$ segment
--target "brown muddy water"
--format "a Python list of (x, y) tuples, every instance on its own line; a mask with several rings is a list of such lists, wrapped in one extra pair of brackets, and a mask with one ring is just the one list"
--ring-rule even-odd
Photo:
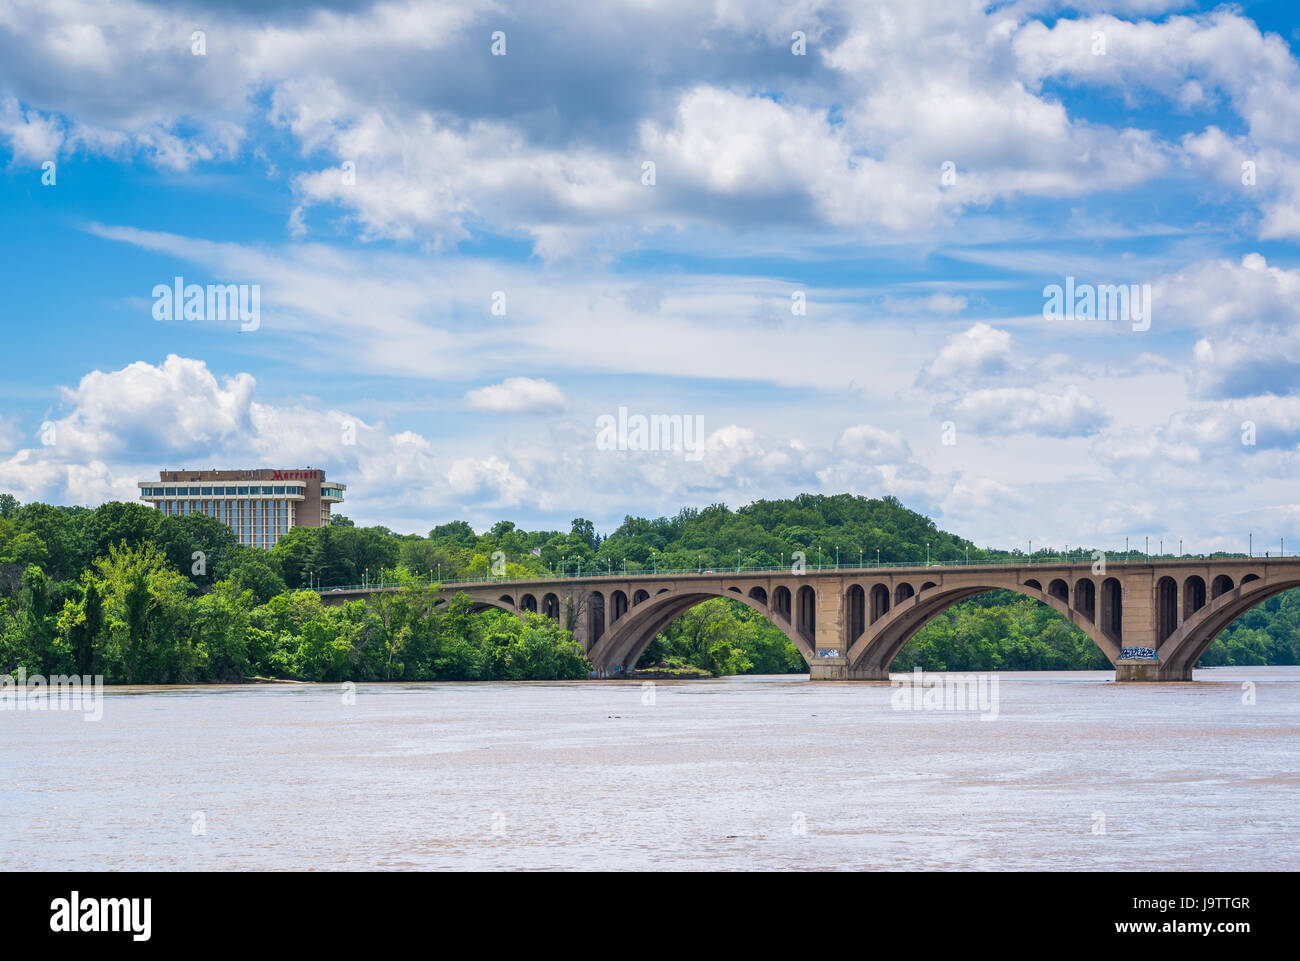
[(1300, 667), (1204, 669), (1193, 684), (1117, 685), (1108, 673), (1010, 673), (998, 675), (996, 711), (900, 709), (890, 685), (810, 682), (804, 677), (751, 677), (642, 684), (622, 682), (360, 684), (353, 704), (340, 684), (109, 688), (97, 723), (69, 711), (0, 711), (0, 866), (7, 870), (392, 869), (934, 869), (1202, 870), (1300, 869)]

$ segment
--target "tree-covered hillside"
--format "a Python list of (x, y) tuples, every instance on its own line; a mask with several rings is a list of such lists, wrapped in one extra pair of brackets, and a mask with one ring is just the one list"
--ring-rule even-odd
[[(581, 654), (555, 624), (488, 613), (470, 616), (463, 603), (434, 611), (431, 597), (453, 595), (457, 580), (617, 570), (711, 570), (789, 566), (800, 551), (808, 568), (880, 563), (973, 561), (1025, 556), (1019, 552), (977, 547), (890, 498), (872, 499), (842, 494), (759, 501), (733, 511), (722, 505), (683, 510), (671, 518), (629, 518), (603, 538), (588, 519), (575, 518), (567, 531), (526, 531), (503, 519), (481, 535), (461, 520), (438, 524), (423, 536), (355, 525), (340, 515), (329, 528), (294, 528), (270, 552), (240, 546), (227, 527), (203, 514), (169, 518), (142, 504), (110, 502), (94, 509), (25, 504), (0, 494), (0, 673), (22, 666), (32, 673), (103, 673), (112, 681), (220, 680), (259, 675), (313, 679), (573, 677), (586, 674)], [(911, 641), (894, 664), (898, 669), (1103, 669), (1107, 662), (1086, 638), (1050, 609), (1020, 595), (994, 591), (948, 609)], [(697, 606), (664, 630), (648, 650), (642, 664), (726, 673), (805, 671), (805, 666), (784, 634), (749, 608), (718, 598)], [(1291, 592), (1269, 600), (1240, 619), (1208, 650), (1202, 664), (1300, 664), (1300, 598)], [(309, 590), (365, 581), (409, 586), (392, 601), (325, 609)], [(1075, 546), (1068, 556), (1090, 562), (1092, 547)], [(1051, 547), (1034, 551), (1036, 560), (1062, 556)]]

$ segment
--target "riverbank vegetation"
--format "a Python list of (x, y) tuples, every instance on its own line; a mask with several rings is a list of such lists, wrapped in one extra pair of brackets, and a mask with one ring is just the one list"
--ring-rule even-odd
[[(576, 518), (568, 531), (524, 531), (503, 520), (481, 535), (460, 520), (436, 526), (425, 536), (396, 534), (382, 527), (359, 528), (340, 515), (329, 528), (294, 528), (270, 551), (241, 547), (226, 525), (200, 514), (169, 518), (142, 504), (111, 502), (94, 509), (19, 503), (0, 494), (0, 674), (23, 666), (29, 673), (101, 673), (111, 682), (232, 681), (253, 676), (310, 680), (546, 679), (584, 677), (590, 668), (566, 630), (540, 615), (523, 620), (500, 612), (471, 613), (469, 601), (446, 582), (503, 572), (514, 577), (598, 571), (711, 570), (803, 564), (812, 569), (857, 564), (1025, 559), (1021, 552), (984, 549), (944, 531), (892, 498), (808, 495), (752, 504), (734, 511), (720, 505), (655, 519), (629, 517), (605, 538), (586, 519)], [(1085, 636), (1048, 607), (1004, 590), (981, 595), (942, 612), (906, 646), (894, 664), (898, 670), (1104, 669), (1107, 662)], [(665, 628), (645, 652), (640, 668), (715, 674), (805, 672), (806, 666), (786, 636), (757, 612), (732, 600), (714, 599), (696, 606)], [(1300, 664), (1300, 598), (1293, 592), (1273, 598), (1241, 617), (1208, 650), (1201, 664)], [(315, 591), (365, 581), (403, 586), (370, 602), (325, 606)], [(1033, 559), (1092, 563), (1091, 547), (1068, 552), (1036, 551)]]

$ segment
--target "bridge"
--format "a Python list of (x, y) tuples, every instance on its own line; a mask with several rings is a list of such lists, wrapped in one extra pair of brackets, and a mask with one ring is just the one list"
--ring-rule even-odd
[[(631, 670), (657, 634), (694, 605), (718, 596), (755, 608), (786, 634), (808, 664), (812, 680), (888, 680), (890, 665), (909, 639), (945, 608), (988, 590), (1010, 590), (1035, 599), (1058, 612), (1086, 634), (1115, 667), (1117, 681), (1191, 681), (1193, 667), (1217, 635), (1248, 609), (1282, 592), (1300, 586), (1300, 557), (1270, 558), (1158, 559), (1101, 564), (1082, 562), (907, 566), (822, 570), (608, 574), (513, 580), (503, 578), (443, 586), (448, 593), (465, 592), (475, 609), (497, 608), (521, 616), (533, 611), (559, 621), (582, 647), (598, 676), (616, 676)], [(320, 590), (323, 601), (333, 604), (400, 588), (370, 587)]]

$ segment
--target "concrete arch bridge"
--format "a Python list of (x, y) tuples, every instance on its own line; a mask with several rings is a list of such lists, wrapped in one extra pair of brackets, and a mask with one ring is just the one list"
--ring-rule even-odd
[[(1164, 559), (1108, 564), (1103, 572), (1086, 563), (893, 567), (811, 571), (611, 575), (511, 581), (495, 580), (447, 587), (468, 594), (477, 610), (492, 607), (521, 615), (527, 612), (546, 614), (570, 628), (600, 676), (614, 676), (631, 670), (656, 635), (693, 606), (716, 596), (735, 600), (759, 611), (788, 636), (807, 662), (812, 680), (888, 680), (890, 665), (906, 643), (931, 619), (955, 603), (992, 589), (1015, 591), (1054, 608), (1089, 637), (1116, 668), (1116, 680), (1191, 681), (1193, 667), (1217, 635), (1241, 614), (1270, 597), (1300, 585), (1300, 558)], [(396, 588), (322, 590), (325, 603), (338, 603)]]

